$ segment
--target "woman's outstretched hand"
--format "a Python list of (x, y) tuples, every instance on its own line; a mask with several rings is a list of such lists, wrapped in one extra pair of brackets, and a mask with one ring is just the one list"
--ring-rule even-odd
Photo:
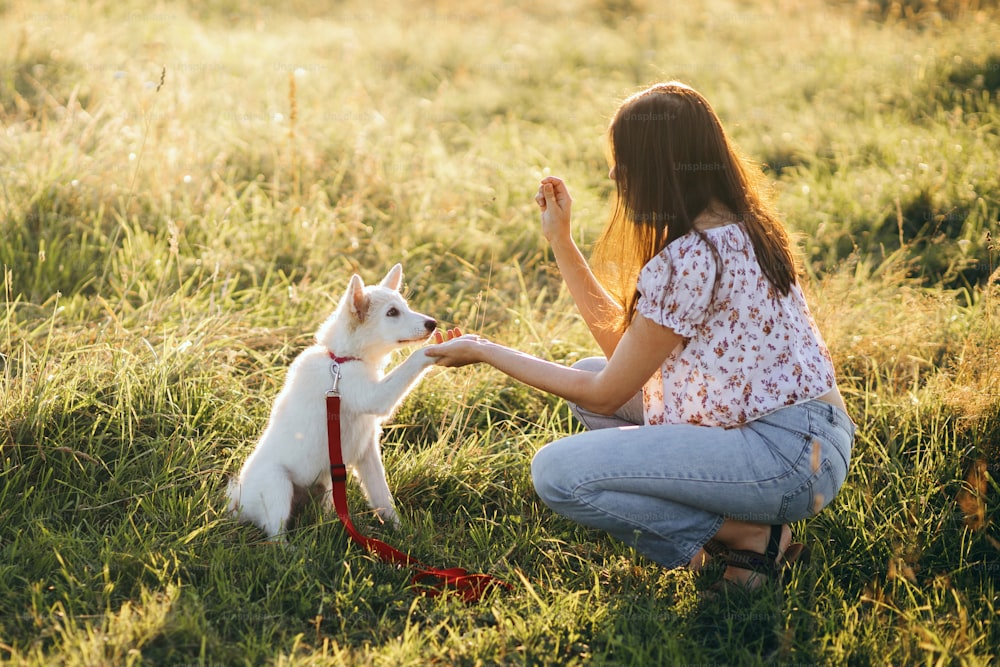
[(443, 331), (438, 329), (433, 334), (433, 340), (436, 345), (459, 337), (463, 335), (461, 330), (457, 327), (449, 329)]
[(434, 344), (424, 347), (424, 354), (434, 359), (436, 365), (448, 367), (458, 367), (483, 361), (479, 354), (488, 341), (480, 336), (467, 334), (463, 335), (460, 329), (455, 328), (444, 331), (436, 331), (433, 336)]
[(570, 223), (572, 199), (563, 180), (556, 177), (548, 176), (541, 181), (535, 200), (541, 210), (542, 233), (550, 243), (561, 237), (570, 235)]

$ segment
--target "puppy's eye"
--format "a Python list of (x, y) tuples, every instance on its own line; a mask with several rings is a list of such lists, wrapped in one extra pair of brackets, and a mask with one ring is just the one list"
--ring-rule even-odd
[(392, 307), (387, 310), (386, 315), (388, 317), (395, 317), (399, 316), (399, 312), (397, 308), (396, 307)]

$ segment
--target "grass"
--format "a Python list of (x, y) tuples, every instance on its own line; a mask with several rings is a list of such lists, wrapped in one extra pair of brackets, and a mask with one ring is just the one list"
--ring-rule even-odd
[[(998, 27), (993, 9), (951, 2), (939, 16), (915, 1), (907, 14), (878, 4), (867, 14), (845, 2), (780, 9), (756, 1), (663, 9), (641, 1), (411, 6), (347, 1), (327, 10), (305, 3), (92, 3), (84, 6), (45, 2), (0, 4), (0, 261), (5, 302), (0, 314), (0, 656), (4, 664), (330, 664), (991, 664), (998, 661), (996, 483), (1000, 438), (998, 263)], [(810, 564), (796, 567), (782, 595), (704, 601), (696, 594), (713, 578), (663, 570), (606, 537), (569, 524), (539, 505), (527, 468), (537, 448), (576, 429), (563, 403), (514, 384), (486, 368), (433, 372), (385, 429), (385, 461), (404, 522), (398, 534), (377, 524), (351, 487), (357, 525), (432, 564), (494, 573), (515, 586), (476, 604), (411, 595), (406, 572), (385, 567), (351, 545), (336, 520), (308, 507), (284, 549), (224, 516), (223, 489), (255, 443), (288, 364), (332, 308), (354, 270), (370, 281), (401, 260), (415, 308), (562, 363), (596, 353), (540, 238), (532, 196), (540, 175), (561, 174), (572, 188), (579, 241), (589, 247), (608, 211), (603, 128), (617, 101), (643, 84), (670, 77), (689, 81), (711, 98), (736, 142), (773, 177), (775, 199), (800, 241), (814, 313), (834, 356), (859, 433), (848, 483), (829, 510), (793, 529), (814, 548)]]

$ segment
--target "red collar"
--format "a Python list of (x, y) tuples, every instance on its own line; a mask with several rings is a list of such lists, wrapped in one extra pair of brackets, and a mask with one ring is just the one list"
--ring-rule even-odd
[(342, 357), (337, 355), (331, 351), (329, 351), (329, 355), (334, 362), (341, 364), (350, 361), (360, 361), (360, 359), (356, 357)]

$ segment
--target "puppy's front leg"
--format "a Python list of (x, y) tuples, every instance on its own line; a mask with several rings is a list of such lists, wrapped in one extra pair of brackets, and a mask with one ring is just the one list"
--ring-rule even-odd
[(369, 504), (383, 519), (389, 522), (396, 528), (400, 528), (400, 519), (394, 507), (394, 500), (388, 486), (384, 468), (377, 443), (372, 443), (366, 448), (362, 458), (355, 467), (362, 489)]
[(421, 376), (435, 362), (422, 351), (418, 350), (412, 354), (403, 362), (397, 366), (378, 383), (376, 391), (372, 392), (355, 407), (357, 411), (376, 415), (382, 417), (386, 417), (391, 414)]

